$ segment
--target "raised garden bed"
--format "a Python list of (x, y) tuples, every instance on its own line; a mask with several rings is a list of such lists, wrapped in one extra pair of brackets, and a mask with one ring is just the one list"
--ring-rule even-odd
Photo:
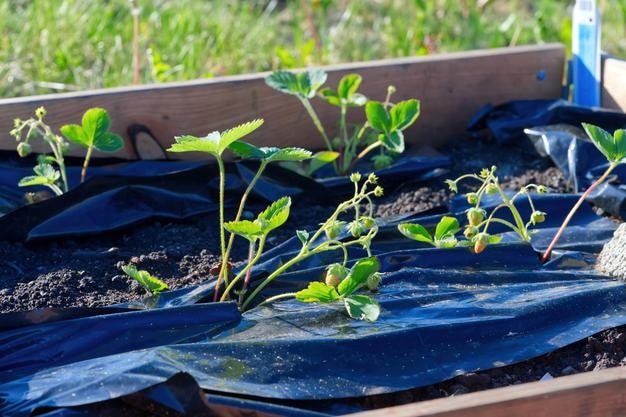
[[(151, 305), (140, 301), (145, 290), (121, 273), (121, 264), (130, 262), (165, 279), (173, 290), (203, 283), (218, 267), (219, 245), (215, 212), (179, 220), (149, 219), (116, 232), (83, 237), (52, 239), (31, 233), (32, 243), (0, 242), (0, 308), (5, 315), (5, 335), (22, 341), (26, 330), (58, 332), (60, 338), (76, 336), (75, 352), (55, 355), (54, 342), (42, 341), (41, 361), (64, 366), (82, 373), (109, 371), (98, 362), (81, 369), (81, 360), (97, 359), (99, 354), (80, 351), (87, 346), (98, 347), (88, 341), (90, 333), (64, 333), (62, 320), (90, 316), (111, 332), (117, 326), (129, 326), (114, 352), (103, 347), (102, 354), (116, 354), (112, 367), (140, 358), (123, 353), (156, 345), (135, 343), (130, 319), (99, 322), (90, 308), (128, 302), (116, 311), (124, 315), (128, 307)], [(563, 47), (552, 45), (543, 47), (523, 48), (330, 68), (331, 80), (354, 69), (375, 82), (366, 93), (380, 96), (383, 86), (393, 81), (401, 91), (419, 91), (424, 113), (410, 136), (417, 142), (440, 146), (437, 154), (451, 157), (447, 174), (416, 178), (386, 179), (386, 196), (375, 203), (376, 216), (439, 213), (452, 196), (442, 180), (496, 164), (504, 187), (518, 188), (528, 183), (543, 184), (560, 193), (572, 190), (559, 169), (537, 155), (530, 142), (507, 145), (462, 134), (467, 121), (484, 103), (520, 99), (557, 99), (561, 92)], [(558, 376), (619, 365), (626, 352), (625, 328), (607, 330), (578, 343), (505, 368), (518, 356), (511, 355), (494, 370), (471, 373), (424, 388), (420, 382), (399, 383), (387, 379), (370, 363), (354, 362), (345, 375), (334, 374), (331, 368), (319, 373), (333, 376), (317, 389), (284, 367), (294, 366), (285, 359), (272, 364), (276, 385), (256, 381), (242, 391), (250, 396), (238, 403), (237, 380), (253, 372), (224, 352), (210, 351), (219, 367), (208, 362), (202, 366), (219, 371), (216, 378), (204, 386), (215, 411), (255, 409), (260, 415), (316, 412), (336, 414), (464, 393), (536, 380), (545, 375)], [(267, 131), (253, 139), (255, 144), (286, 145), (301, 145), (314, 135), (301, 111), (294, 111), (292, 102), (264, 88), (261, 75), (206, 82), (0, 101), (0, 121), (25, 116), (42, 103), (48, 110), (52, 127), (67, 123), (91, 105), (108, 107), (115, 122), (112, 129), (126, 133), (126, 157), (160, 157), (174, 135), (185, 132), (199, 134), (237, 122), (240, 114), (257, 114), (267, 119)], [(178, 339), (193, 344), (206, 337), (243, 350), (246, 337), (260, 346), (268, 340), (261, 332), (276, 331), (276, 355), (310, 354), (319, 360), (320, 350), (345, 344), (347, 339), (330, 337), (324, 344), (324, 332), (353, 331), (365, 341), (376, 336), (374, 329), (342, 322), (332, 310), (314, 309), (309, 312), (286, 302), (274, 310), (263, 308), (247, 317), (248, 324), (228, 336), (228, 322), (238, 320), (229, 307), (213, 311), (211, 305), (198, 308), (196, 321), (182, 309), (179, 317), (158, 313), (143, 319), (153, 323), (164, 323), (162, 330), (188, 328)], [(59, 378), (59, 394), (38, 405), (41, 413), (58, 406), (62, 413), (122, 410), (129, 415), (141, 415), (149, 410), (159, 416), (176, 407), (165, 397), (175, 398), (186, 413), (200, 412), (201, 398), (180, 390), (198, 390), (193, 379), (172, 373), (172, 363), (191, 361), (201, 350), (191, 349), (186, 357), (183, 349), (172, 351), (166, 366), (153, 368), (154, 362), (146, 362), (147, 372), (161, 375), (153, 392), (142, 381), (141, 392), (99, 405), (83, 399), (73, 401), (62, 391), (75, 383), (83, 396), (99, 378)], [(392, 411), (400, 415), (460, 415), (497, 410), (529, 410), (543, 388), (539, 386), (504, 394), (502, 405), (485, 404), (490, 396), (458, 398), (449, 406), (429, 403)], [(312, 192), (295, 198), (288, 224), (267, 243), (276, 248), (300, 229), (313, 229), (334, 209), (332, 199)], [(589, 393), (606, 386), (612, 390), (619, 374), (612, 372), (598, 389), (598, 377), (577, 377), (573, 385), (546, 383), (543, 405), (562, 412), (562, 401), (569, 401), (570, 388)], [(20, 416), (27, 408), (23, 381), (38, 384), (51, 375), (28, 378), (28, 366), (8, 356), (3, 369), (11, 374), (13, 363), (21, 380), (4, 379), (6, 391), (13, 393), (2, 406)], [(530, 272), (536, 265), (515, 259), (534, 252), (528, 248), (514, 246), (509, 250), (493, 248), (496, 258), (482, 258), (490, 269), (505, 274), (506, 264)], [(477, 297), (490, 294), (468, 275), (446, 288), (455, 288)], [(281, 350), (293, 331), (297, 338), (308, 332), (316, 335), (311, 341), (318, 351), (292, 344), (293, 351)], [(409, 268), (421, 268), (419, 251), (417, 262), (381, 251), (384, 265), (394, 272), (394, 262)], [(367, 396), (319, 401), (329, 397), (329, 385), (358, 380), (356, 389), (339, 389), (340, 397), (355, 397), (360, 387)], [(393, 294), (405, 280), (392, 273), (389, 293), (382, 289), (383, 309), (394, 310)], [(607, 281), (596, 288), (600, 298), (612, 299), (620, 287)], [(293, 274), (296, 284), (309, 274), (320, 275), (319, 264)], [(614, 107), (624, 102), (623, 97), (609, 88), (605, 92)], [(439, 296), (434, 292), (425, 298), (408, 298), (426, 307)], [(287, 389), (291, 377), (295, 388), (293, 400), (289, 393), (280, 396), (270, 390)], [(589, 264), (584, 255), (572, 270), (585, 274)], [(601, 324), (582, 325), (572, 335), (553, 337), (574, 341), (577, 333)], [(476, 270), (481, 261), (459, 261), (461, 268)], [(220, 103), (220, 120), (210, 120), (205, 116)], [(594, 227), (610, 232), (612, 220), (604, 219)], [(80, 307), (69, 311), (53, 310), (23, 312), (48, 307)], [(573, 249), (585, 252), (583, 243), (595, 248), (596, 242), (574, 242)], [(162, 307), (175, 307), (177, 296), (163, 299)], [(239, 248), (232, 257), (242, 263), (247, 254)], [(383, 388), (377, 392), (375, 381), (367, 381), (370, 370)], [(7, 346), (13, 354), (23, 348), (7, 340)], [(483, 328), (476, 340), (489, 340), (489, 331)], [(421, 155), (434, 154), (426, 147), (414, 147)], [(428, 252), (423, 252), (423, 262), (434, 262)], [(610, 69), (620, 61), (608, 60), (605, 69)], [(263, 199), (257, 199), (254, 212), (263, 207)], [(412, 247), (408, 241), (395, 249), (406, 250)], [(505, 286), (513, 283), (516, 277), (503, 278)], [(384, 326), (399, 326), (401, 322), (389, 321)], [(29, 321), (43, 326), (21, 327)], [(187, 363), (179, 370), (197, 369)], [(208, 301), (206, 294), (198, 296), (197, 301)], [(554, 272), (566, 271), (562, 266), (554, 266)], [(262, 326), (264, 315), (273, 318)], [(182, 299), (193, 295), (182, 290)], [(323, 120), (331, 115), (320, 111)], [(293, 139), (292, 131), (302, 134)]]

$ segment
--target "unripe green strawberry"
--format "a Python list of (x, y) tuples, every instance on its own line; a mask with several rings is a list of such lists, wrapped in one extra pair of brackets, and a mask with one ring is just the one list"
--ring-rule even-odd
[(464, 232), (464, 236), (468, 239), (471, 239), (479, 233), (479, 229), (476, 227), (472, 226), (468, 226), (465, 230)]
[(347, 276), (348, 272), (347, 268), (340, 264), (331, 264), (327, 269), (325, 280), (326, 285), (331, 286), (336, 288), (343, 279)]
[(533, 225), (544, 222), (546, 213), (536, 210), (531, 215), (531, 221)]
[(24, 157), (28, 156), (31, 152), (32, 148), (30, 144), (26, 142), (20, 142), (17, 147), (17, 152), (20, 157)]
[(471, 226), (478, 226), (483, 220), (486, 214), (485, 210), (478, 208), (470, 208), (467, 213), (467, 215), (468, 221)]
[(325, 233), (328, 239), (332, 240), (338, 237), (340, 234), (345, 223), (346, 222), (340, 221), (336, 221), (332, 223), (325, 229)]
[(374, 163), (374, 167), (376, 170), (380, 170), (389, 167), (393, 162), (393, 158), (388, 155), (385, 154), (381, 155), (377, 155), (372, 158), (372, 159)]
[(486, 193), (490, 195), (493, 195), (498, 193), (499, 189), (497, 185), (493, 183), (491, 183), (487, 185), (486, 189)]
[(478, 197), (477, 193), (471, 192), (467, 194), (466, 195), (466, 196), (468, 204), (473, 205), (477, 204), (478, 202)]
[(488, 246), (489, 242), (489, 234), (485, 233), (480, 233), (475, 236), (474, 241), (474, 252), (478, 254), (479, 253), (480, 253)]
[(371, 274), (368, 278), (366, 282), (366, 285), (370, 291), (376, 291), (379, 289), (382, 279), (382, 277), (380, 273), (376, 272)]
[(375, 221), (372, 217), (366, 216), (364, 216), (360, 218), (360, 220), (363, 226), (369, 229), (370, 228), (371, 228), (375, 225)]

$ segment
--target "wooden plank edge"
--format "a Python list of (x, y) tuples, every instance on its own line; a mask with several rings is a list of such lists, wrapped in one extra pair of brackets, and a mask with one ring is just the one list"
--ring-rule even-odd
[(464, 417), (468, 416), (479, 417), (553, 416), (564, 417), (591, 417), (603, 415), (626, 415), (626, 368), (618, 367), (614, 368), (562, 377), (547, 381), (539, 381), (450, 397), (373, 410), (346, 415), (352, 417)]
[(602, 84), (601, 93), (602, 107), (626, 112), (626, 61), (610, 57), (603, 57), (602, 64)]
[[(328, 72), (335, 72), (356, 71), (391, 66), (400, 66), (421, 63), (454, 61), (471, 58), (491, 57), (501, 55), (514, 55), (538, 52), (558, 52), (566, 50), (562, 43), (548, 43), (544, 44), (494, 48), (442, 53), (429, 55), (397, 58), (393, 58), (318, 66)], [(0, 99), (0, 106), (19, 103), (35, 103), (69, 99), (77, 99), (95, 96), (102, 96), (149, 91), (154, 92), (185, 87), (196, 87), (216, 84), (231, 83), (236, 83), (254, 80), (262, 80), (272, 72), (262, 72), (183, 81), (147, 84), (97, 89), (9, 98)], [(302, 71), (301, 67), (292, 71)]]

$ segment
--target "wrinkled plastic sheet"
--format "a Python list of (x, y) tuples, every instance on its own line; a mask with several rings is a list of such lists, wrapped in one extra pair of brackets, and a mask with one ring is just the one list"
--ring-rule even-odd
[[(395, 392), (439, 382), (462, 373), (506, 365), (542, 355), (607, 328), (626, 324), (626, 294), (624, 283), (600, 275), (592, 269), (594, 255), (617, 227), (611, 220), (597, 216), (587, 204), (580, 209), (550, 262), (542, 266), (537, 258), (560, 222), (559, 213), (566, 213), (578, 195), (536, 195), (535, 207), (550, 213), (530, 245), (505, 232), (505, 243), (489, 247), (478, 256), (463, 248), (439, 250), (403, 238), (394, 230), (399, 222), (416, 221), (429, 226), (436, 223), (438, 216), (399, 216), (384, 223), (372, 249), (381, 260), (384, 284), (376, 297), (383, 310), (376, 324), (348, 319), (341, 304), (324, 305), (304, 304), (291, 300), (256, 307), (241, 315), (233, 303), (210, 304), (214, 281), (148, 298), (141, 303), (111, 307), (111, 312), (81, 310), (64, 319), (61, 313), (32, 315), (32, 325), (25, 316), (0, 332), (0, 415), (25, 417), (35, 411), (57, 416), (90, 416), (103, 408), (143, 410), (159, 407), (185, 413), (200, 406), (213, 410), (229, 407), (288, 415), (338, 414), (355, 410), (350, 398)], [(265, 289), (261, 298), (305, 287), (309, 281), (322, 278), (325, 263), (338, 260), (340, 254), (329, 253), (309, 259)], [(296, 237), (267, 252), (251, 274), (254, 286), (277, 264), (299, 249)], [(466, 206), (461, 198), (452, 201), (449, 214), (463, 218)], [(520, 210), (525, 216), (531, 209), (520, 201)], [(181, 395), (181, 385), (190, 387), (188, 396)], [(194, 383), (211, 395), (197, 394)], [(357, 248), (351, 255), (364, 255)]]
[[(597, 125), (612, 133), (617, 129), (626, 128), (626, 114), (610, 110), (577, 106), (563, 100), (529, 100), (525, 101), (515, 101), (496, 106), (486, 106), (474, 117), (469, 127), (470, 132), (488, 129), (493, 137), (501, 143), (519, 143), (529, 138), (540, 156), (549, 158), (560, 170), (576, 192), (581, 192), (588, 188), (608, 167), (607, 160), (588, 138), (581, 125), (583, 122)], [(609, 180), (593, 191), (589, 200), (613, 216), (626, 218), (626, 164), (621, 164), (613, 172)]]
[[(0, 240), (21, 241), (91, 235), (118, 230), (152, 218), (182, 219), (199, 214), (217, 211), (218, 192), (217, 165), (198, 162), (154, 161), (141, 161), (90, 167), (85, 184), (77, 184), (80, 173), (80, 166), (69, 166), (70, 191), (64, 195), (24, 206), (23, 199), (25, 191), (44, 190), (36, 187), (21, 188), (17, 186), (20, 179), (31, 174), (33, 161), (19, 161), (8, 155), (0, 166)], [(284, 196), (315, 200), (317, 204), (334, 203), (339, 197), (351, 192), (351, 184), (346, 177), (313, 180), (271, 164), (257, 183), (252, 194), (252, 203), (266, 203)], [(414, 181), (440, 175), (450, 162), (448, 157), (425, 157), (414, 156), (401, 158), (397, 164), (377, 172), (383, 185), (399, 185), (402, 181), (410, 179)], [(227, 164), (226, 188), (229, 207), (237, 205), (239, 197), (254, 176), (258, 164), (253, 162)]]

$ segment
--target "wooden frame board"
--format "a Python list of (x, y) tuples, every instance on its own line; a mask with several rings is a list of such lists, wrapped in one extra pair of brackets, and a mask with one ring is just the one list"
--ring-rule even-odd
[[(45, 106), (48, 111), (47, 121), (55, 129), (65, 123), (76, 123), (87, 108), (97, 106), (107, 108), (112, 118), (114, 131), (122, 134), (127, 142), (126, 148), (115, 156), (133, 159), (139, 156), (133, 143), (150, 143), (150, 138), (155, 138), (161, 146), (139, 152), (144, 159), (163, 157), (174, 136), (182, 134), (204, 135), (212, 130), (222, 130), (259, 116), (265, 119), (265, 125), (249, 139), (258, 145), (295, 146), (322, 148), (323, 144), (306, 113), (296, 98), (273, 91), (264, 84), (264, 73), (187, 82), (151, 85), (28, 97), (0, 100), (0, 149), (15, 149), (15, 141), (8, 133), (16, 117), (25, 118), (30, 117), (38, 106)], [(472, 116), (486, 103), (495, 104), (514, 99), (552, 99), (560, 97), (566, 49), (560, 44), (493, 49), (323, 67), (329, 74), (329, 85), (335, 86), (341, 76), (349, 72), (359, 72), (363, 77), (362, 91), (366, 96), (383, 100), (389, 83), (395, 85), (398, 91), (393, 98), (397, 100), (415, 97), (422, 101), (422, 113), (416, 125), (407, 132), (407, 141), (437, 145), (462, 132)], [(338, 117), (336, 108), (316, 100), (315, 104), (324, 125), (334, 127)], [(69, 154), (82, 156), (83, 150), (72, 148)], [(169, 156), (180, 159), (180, 154)]]
[(603, 59), (602, 68), (602, 106), (605, 107), (626, 112), (626, 61), (621, 60), (611, 57)]
[(358, 413), (349, 415), (353, 417), (529, 417), (587, 417), (626, 416), (626, 368), (620, 367), (558, 378), (553, 380), (535, 382), (462, 395)]

